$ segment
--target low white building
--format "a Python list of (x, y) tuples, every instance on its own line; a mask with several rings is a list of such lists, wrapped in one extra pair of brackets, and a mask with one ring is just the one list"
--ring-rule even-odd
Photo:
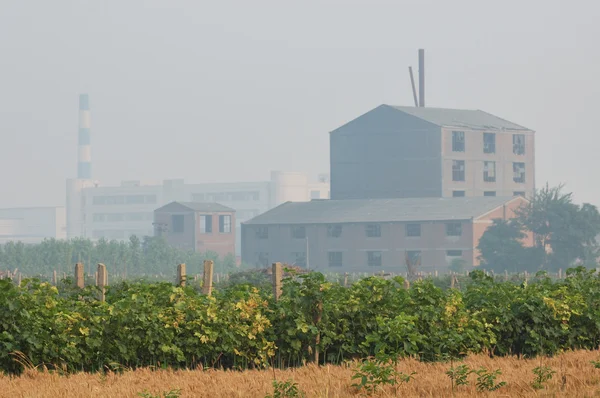
[(14, 208), (0, 209), (0, 244), (4, 244), (11, 241), (20, 241), (24, 243), (38, 243), (48, 238), (63, 239), (67, 238), (66, 225), (65, 207), (31, 207), (27, 208)]
[(269, 180), (254, 182), (220, 183), (187, 184), (181, 179), (167, 180), (161, 182), (124, 181), (118, 186), (103, 187), (90, 180), (75, 179), (67, 181), (67, 228), (69, 238), (81, 236), (95, 240), (102, 238), (124, 240), (135, 234), (140, 237), (154, 235), (153, 223), (153, 211), (161, 206), (174, 201), (214, 202), (236, 209), (237, 228), (236, 251), (239, 251), (241, 239), (239, 224), (248, 220), (287, 201), (306, 201), (318, 198), (329, 199), (329, 177), (325, 174), (320, 175), (316, 181), (310, 181), (305, 173), (273, 171)]

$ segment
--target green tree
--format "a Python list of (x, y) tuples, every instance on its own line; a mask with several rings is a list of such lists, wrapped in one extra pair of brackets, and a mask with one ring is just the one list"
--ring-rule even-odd
[(569, 267), (577, 261), (585, 263), (594, 263), (598, 256), (598, 244), (595, 239), (600, 233), (600, 214), (595, 206), (585, 203), (581, 206), (573, 203), (572, 193), (563, 193), (564, 184), (551, 188), (547, 183), (544, 188), (536, 192), (528, 203), (517, 212), (519, 221), (527, 231), (533, 232), (535, 237), (535, 245), (543, 255), (542, 267), (551, 270)]
[(526, 262), (527, 258), (526, 249), (521, 241), (527, 236), (523, 231), (520, 223), (515, 220), (508, 220), (495, 219), (490, 227), (485, 232), (481, 238), (478, 245), (478, 249), (480, 253), (479, 258), (485, 268), (499, 272), (506, 270), (513, 272), (533, 267), (533, 269), (537, 268), (537, 264), (533, 264), (528, 267)]

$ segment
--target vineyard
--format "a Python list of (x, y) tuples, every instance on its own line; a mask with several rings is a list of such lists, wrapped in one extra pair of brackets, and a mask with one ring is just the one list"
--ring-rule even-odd
[(244, 283), (230, 284), (206, 296), (191, 282), (184, 288), (166, 283), (124, 282), (107, 288), (105, 302), (98, 301), (96, 287), (77, 288), (66, 281), (59, 287), (33, 280), (23, 280), (19, 287), (9, 280), (0, 280), (0, 369), (8, 374), (21, 372), (25, 363), (66, 372), (113, 370), (144, 367), (241, 369), (273, 367), (281, 368), (298, 366), (308, 362), (339, 364), (376, 355), (390, 358), (411, 357), (427, 362), (457, 359), (471, 353), (488, 353), (492, 355), (550, 356), (567, 349), (597, 349), (600, 341), (600, 279), (593, 271), (578, 268), (568, 270), (565, 280), (553, 281), (542, 273), (525, 282), (497, 281), (480, 271), (472, 272), (461, 290), (438, 287), (434, 280), (413, 281), (408, 289), (400, 276), (388, 280), (371, 276), (347, 286), (327, 281), (323, 275), (315, 272), (284, 278), (280, 299), (275, 301), (271, 288)]

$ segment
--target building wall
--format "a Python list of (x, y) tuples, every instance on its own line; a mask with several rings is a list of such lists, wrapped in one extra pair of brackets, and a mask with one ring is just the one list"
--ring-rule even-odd
[(12, 241), (20, 241), (24, 243), (39, 243), (45, 239), (66, 239), (66, 217), (64, 207), (35, 207), (31, 208), (20, 208), (0, 209), (0, 245)]
[(331, 195), (331, 199), (399, 198), (404, 197), (431, 197), (442, 196), (441, 172), (441, 130), (438, 126), (398, 111), (386, 105), (382, 105), (330, 133)]
[[(446, 235), (446, 222), (421, 222), (421, 237), (407, 237), (406, 232), (406, 223), (381, 223), (381, 238), (366, 238), (365, 224), (342, 224), (342, 236), (338, 238), (327, 237), (327, 224), (306, 225), (306, 235), (308, 239), (293, 239), (292, 234), (292, 225), (268, 225), (268, 239), (259, 239), (256, 235), (257, 225), (242, 225), (242, 261), (261, 266), (277, 261), (293, 264), (297, 258), (296, 253), (306, 253), (308, 244), (308, 264), (309, 268), (327, 272), (377, 272), (382, 270), (396, 272), (406, 272), (405, 256), (407, 251), (421, 251), (421, 271), (445, 270), (452, 259), (447, 256), (447, 250), (462, 250), (461, 256), (468, 264), (473, 262), (473, 225), (470, 220), (461, 222), (462, 235), (458, 237)], [(382, 251), (382, 267), (372, 267), (367, 265), (367, 251)], [(330, 250), (343, 252), (343, 267), (329, 267), (328, 258)]]
[[(196, 252), (202, 252), (211, 251), (215, 252), (222, 258), (229, 254), (236, 254), (236, 226), (235, 213), (220, 212), (216, 213), (208, 213), (198, 212), (195, 217), (196, 219), (196, 228), (195, 232), (196, 240)], [(212, 233), (203, 233), (201, 229), (200, 216), (212, 214)], [(220, 232), (219, 227), (219, 216), (226, 215), (231, 216), (231, 233)]]
[[(443, 196), (448, 197), (453, 196), (453, 191), (465, 191), (465, 196), (484, 196), (484, 192), (488, 191), (495, 192), (497, 196), (504, 196), (509, 197), (514, 196), (516, 192), (525, 192), (525, 196), (532, 196), (535, 184), (534, 178), (535, 174), (534, 165), (534, 132), (512, 132), (454, 129), (444, 128), (442, 132), (442, 139), (443, 163), (442, 167), (443, 181)], [(453, 181), (452, 165), (454, 160), (465, 160), (465, 181)], [(452, 139), (453, 131), (463, 131), (465, 138), (465, 152), (454, 152), (452, 146)], [(525, 134), (525, 155), (518, 155), (513, 153), (513, 134)], [(484, 161), (494, 161), (496, 166), (496, 182), (484, 182)], [(525, 162), (525, 183), (518, 183), (513, 181), (513, 162)], [(495, 133), (496, 139), (496, 149), (494, 154), (484, 153), (484, 133)]]
[[(240, 224), (288, 200), (298, 201), (309, 200), (312, 191), (318, 190), (322, 199), (329, 193), (329, 182), (311, 183), (303, 173), (273, 172), (271, 180), (254, 182), (186, 184), (180, 179), (173, 179), (160, 182), (124, 181), (120, 186), (96, 187), (91, 180), (69, 180), (67, 191), (67, 211), (69, 215), (70, 237), (82, 236), (95, 240), (100, 238), (124, 240), (134, 234), (140, 236), (151, 236), (155, 233), (152, 225), (154, 209), (173, 201), (206, 202), (216, 202), (236, 210), (236, 223), (235, 234), (237, 239), (236, 248), (241, 246), (241, 233)], [(138, 200), (140, 195), (144, 196), (143, 203)], [(110, 198), (107, 200), (100, 200), (96, 197)]]
[[(154, 232), (155, 236), (164, 236), (171, 246), (185, 250), (196, 250), (195, 242), (196, 226), (196, 219), (194, 211), (157, 211), (154, 212), (154, 221), (155, 227)], [(177, 216), (179, 215), (183, 216), (184, 222), (184, 227), (182, 232), (177, 232), (173, 230), (173, 216)]]

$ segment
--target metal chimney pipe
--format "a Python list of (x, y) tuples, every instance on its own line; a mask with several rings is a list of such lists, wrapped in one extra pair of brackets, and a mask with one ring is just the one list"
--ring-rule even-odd
[(413, 67), (409, 66), (409, 72), (411, 83), (413, 96), (414, 102), (415, 107), (419, 107), (416, 90), (415, 85), (412, 68)]
[(419, 107), (425, 107), (425, 70), (424, 53), (424, 49), (418, 49), (419, 67)]

